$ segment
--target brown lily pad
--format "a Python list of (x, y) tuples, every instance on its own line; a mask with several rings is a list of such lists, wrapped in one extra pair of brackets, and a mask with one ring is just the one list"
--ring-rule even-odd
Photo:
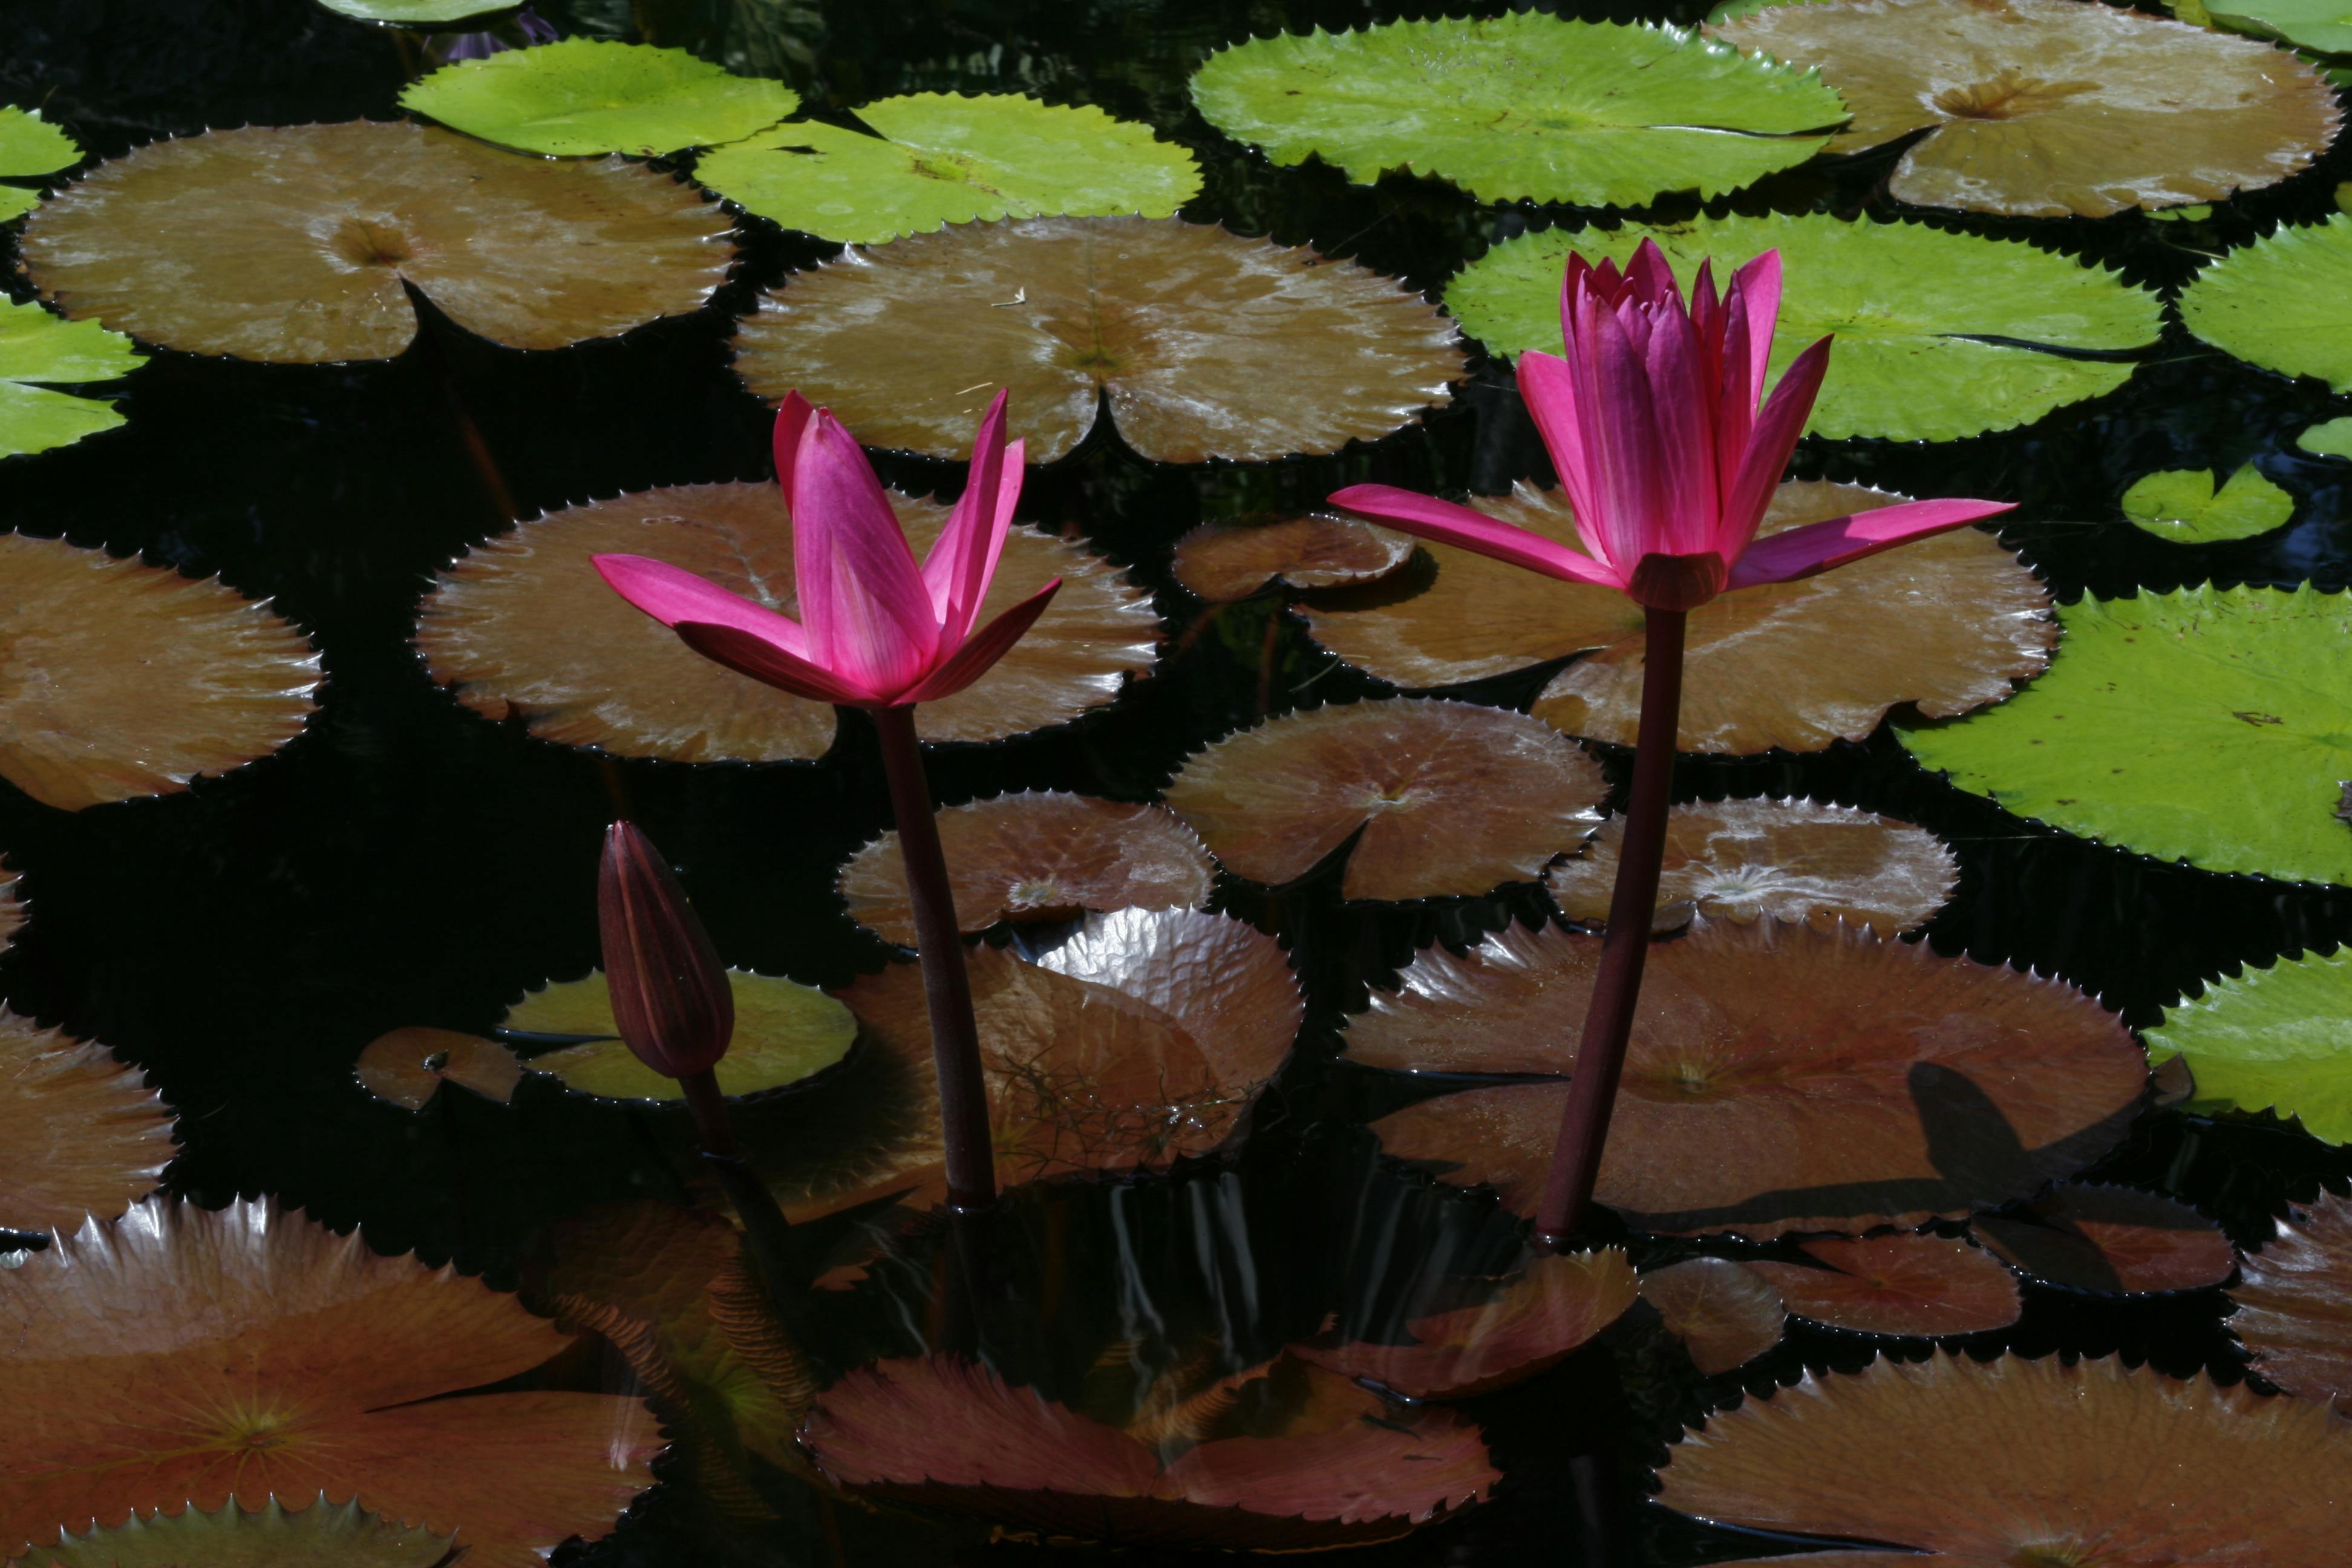
[[(1870, 813), (1807, 800), (1757, 800), (1682, 804), (1669, 811), (1658, 908), (1686, 903), (1707, 919), (1749, 921), (1764, 917), (1830, 927), (1842, 921), (1891, 934), (1925, 923), (1947, 901), (1958, 881), (1958, 858), (1929, 832)], [(1618, 868), (1624, 818), (1612, 816), (1580, 854), (1549, 869), (1544, 881), (1555, 902), (1569, 921), (1599, 925), (1606, 921)]]
[(578, 1392), (525, 1391), (437, 1397), (512, 1378), (566, 1349), (570, 1337), (480, 1283), (406, 1258), (388, 1258), (271, 1203), (237, 1203), (218, 1212), (154, 1198), (112, 1224), (92, 1223), (0, 1276), (0, 1332), (10, 1345), (10, 1418), (0, 1426), (0, 1554), (58, 1542), (60, 1531), (117, 1527), (135, 1510), (218, 1510), (236, 1497), (307, 1496), (350, 1500), (403, 1525), (451, 1533), (484, 1568), (530, 1568), (571, 1534), (600, 1535), (651, 1479), (646, 1464), (660, 1442), (637, 1400)]
[(74, 1040), (0, 1007), (0, 1226), (25, 1234), (75, 1230), (91, 1215), (111, 1219), (152, 1192), (175, 1153), (173, 1112), (139, 1070), (123, 1065), (104, 1046)]
[(354, 1077), (374, 1097), (412, 1111), (423, 1110), (446, 1081), (455, 1083), (501, 1103), (509, 1102), (525, 1069), (513, 1052), (499, 1042), (459, 1031), (423, 1026), (405, 1026), (383, 1033), (364, 1048), (354, 1066)]
[(303, 731), (320, 678), (318, 657), (303, 636), (267, 608), (220, 584), (50, 540), (0, 535), (0, 655), (19, 676), (0, 689), (0, 775), (43, 803), (68, 810), (185, 789), (197, 778), (226, 773), (274, 751)]
[(1375, 1383), (1412, 1400), (1465, 1398), (1530, 1377), (1559, 1362), (1621, 1317), (1636, 1300), (1636, 1277), (1622, 1248), (1539, 1258), (1487, 1301), (1412, 1319), (1405, 1326), (1411, 1343), (1350, 1342), (1329, 1346), (1294, 1344), (1289, 1353), (1345, 1377)]
[[(1894, 705), (1912, 701), (1927, 717), (1950, 717), (2000, 700), (2045, 667), (2057, 636), (2047, 593), (2027, 567), (1989, 533), (1963, 528), (1809, 578), (1724, 594), (1690, 613), (1678, 748), (1691, 752), (1748, 754), (1775, 747), (1803, 752), (1867, 736)], [(1641, 607), (1613, 589), (1570, 584), (1442, 544), (1423, 544), (1436, 572), (1302, 608), (1316, 639), (1347, 663), (1409, 689), (1447, 687), (1582, 653), (1546, 687), (1532, 711), (1569, 733), (1630, 746), (1637, 730), (1643, 638)], [(1759, 536), (1906, 499), (1861, 487), (1798, 480), (1780, 486)], [(1473, 498), (1475, 509), (1580, 550), (1564, 493), (1520, 486), (1507, 498)]]
[[(1726, 1525), (1893, 1543), (1938, 1552), (1919, 1568), (2011, 1568), (2026, 1564), (2315, 1564), (2336, 1561), (2352, 1507), (2342, 1479), (2352, 1458), (2352, 1432), (2320, 1409), (2199, 1378), (2186, 1383), (2109, 1361), (2004, 1358), (1989, 1364), (1941, 1354), (1923, 1363), (1880, 1361), (1857, 1376), (1817, 1376), (1709, 1420), (1675, 1444), (1662, 1475), (1664, 1505)], [(1892, 1562), (1886, 1553), (1816, 1562)]]
[(956, 226), (864, 249), (789, 279), (740, 330), (737, 369), (752, 391), (774, 402), (793, 389), (833, 410), (864, 444), (946, 458), (963, 457), (982, 413), (999, 391), (1009, 392), (1008, 430), (1038, 463), (1066, 456), (1090, 432), (1103, 406), (1129, 447), (1157, 462), (1261, 461), (1299, 453), (1327, 453), (1394, 432), (1427, 405), (1445, 403), (1465, 363), (1452, 324), (1421, 296), (1363, 267), (1171, 217), (1042, 217)]
[(2236, 1255), (2226, 1235), (2195, 1209), (2157, 1194), (2110, 1185), (2065, 1183), (2014, 1212), (1974, 1215), (1970, 1227), (1979, 1241), (2016, 1269), (2042, 1283), (2099, 1293), (2137, 1295), (2207, 1288), (2227, 1281), (2236, 1266)]
[(2229, 1292), (2238, 1310), (2228, 1321), (2229, 1329), (2247, 1347), (2253, 1370), (2276, 1386), (2305, 1398), (2328, 1403), (2352, 1415), (2352, 1201), (2323, 1192), (2316, 1202), (2295, 1215), (2268, 1244), (2242, 1257), (2241, 1283)]
[[(589, 562), (599, 552), (637, 553), (688, 569), (788, 615), (798, 615), (789, 513), (774, 484), (735, 483), (664, 488), (563, 510), (486, 542), (445, 571), (423, 605), (416, 642), (436, 679), (454, 688), (460, 701), (492, 719), (522, 718), (538, 738), (677, 763), (814, 759), (832, 744), (837, 714), (831, 706), (791, 696), (708, 660), (606, 587)], [(980, 620), (984, 622), (1057, 576), (1064, 585), (1040, 620), (971, 688), (918, 710), (920, 731), (930, 741), (986, 742), (1066, 721), (1116, 697), (1129, 677), (1148, 671), (1156, 657), (1159, 626), (1149, 598), (1101, 559), (1024, 527), (1011, 530)], [(931, 501), (894, 496), (893, 504), (919, 557), (935, 540), (948, 511)]]
[(2116, 7), (2062, 0), (1827, 0), (1811, 5), (1767, 5), (1712, 28), (1724, 42), (1820, 72), (1854, 116), (1827, 150), (1849, 153), (1927, 130), (1895, 164), (1887, 188), (1899, 201), (2022, 216), (2105, 216), (2127, 209), (2221, 201), (2236, 191), (2268, 186), (2309, 165), (2329, 143), (2342, 120), (2332, 91), (2318, 71), (2269, 45)]
[(1597, 823), (1608, 785), (1597, 763), (1549, 725), (1511, 710), (1453, 701), (1393, 698), (1293, 712), (1218, 741), (1189, 759), (1164, 794), (1170, 806), (1195, 829), (1229, 871), (1274, 886), (1296, 880), (1354, 837), (1341, 887), (1348, 899), (1391, 900), (1486, 892), (1500, 882), (1532, 879), (1555, 855), (1581, 842)]
[(1931, 1336), (1963, 1334), (1999, 1329), (2017, 1321), (2022, 1305), (2015, 1276), (1999, 1259), (1962, 1240), (1924, 1234), (1902, 1234), (1855, 1238), (1820, 1239), (1801, 1244), (1801, 1249), (1822, 1267), (1760, 1260), (1747, 1265), (1773, 1286), (1790, 1313), (1833, 1328), (1875, 1335)]
[[(2024, 1194), (2087, 1165), (2116, 1143), (2144, 1101), (2146, 1061), (2117, 1018), (2070, 985), (1847, 929), (1762, 923), (1706, 925), (1652, 950), (1596, 1195), (1643, 1230), (1677, 1233), (1727, 1230), (1759, 1237), (1808, 1230), (1857, 1233), (1889, 1225), (1911, 1227)], [(1348, 1028), (1346, 1059), (1369, 1067), (1444, 1074), (1570, 1075), (1601, 940), (1569, 931), (1509, 928), (1460, 957), (1428, 949)], [(1373, 1124), (1390, 1155), (1442, 1163), (1448, 1183), (1495, 1185), (1514, 1213), (1532, 1214), (1551, 1152), (1567, 1085), (1559, 1080), (1475, 1088), (1420, 1102)]]
[(1784, 1335), (1787, 1312), (1769, 1283), (1743, 1264), (1727, 1258), (1699, 1257), (1640, 1274), (1640, 1297), (1656, 1310), (1666, 1331), (1681, 1341), (1700, 1373), (1710, 1376), (1731, 1371), (1774, 1348)]
[(108, 163), (40, 205), (21, 241), (25, 264), (41, 294), (65, 311), (173, 349), (284, 363), (380, 359), (400, 354), (419, 328), (405, 289), (412, 285), (461, 327), (517, 349), (554, 349), (702, 307), (734, 259), (724, 214), (669, 176), (622, 160), (554, 161), (515, 154), (449, 132), (408, 123), (355, 123), (241, 128), (154, 142)]
[(22, 875), (0, 862), (0, 952), (12, 946), (27, 916), (27, 907), (20, 890)]
[[(1195, 833), (1164, 807), (1105, 800), (1058, 792), (1023, 792), (941, 810), (936, 817), (960, 925), (974, 932), (1002, 921), (1066, 921), (1085, 910), (1184, 908), (1204, 903), (1212, 892), (1215, 866)], [(837, 886), (854, 921), (909, 950), (918, 946), (898, 834), (893, 830), (864, 847), (841, 869)]]
[(1171, 568), (1178, 583), (1206, 602), (1222, 603), (1244, 600), (1276, 582), (1304, 590), (1344, 586), (1374, 581), (1399, 570), (1411, 559), (1416, 547), (1412, 537), (1335, 513), (1318, 511), (1267, 523), (1210, 523), (1198, 527), (1177, 542)]

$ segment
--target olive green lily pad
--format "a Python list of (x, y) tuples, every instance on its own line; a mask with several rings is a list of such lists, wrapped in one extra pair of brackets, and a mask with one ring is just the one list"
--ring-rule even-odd
[(2310, 375), (2326, 380), (2337, 394), (2352, 391), (2352, 315), (2343, 306), (2352, 290), (2352, 214), (2338, 214), (2314, 226), (2281, 227), (2265, 238), (2231, 251), (2201, 270), (2181, 294), (2179, 306), (2182, 321), (2195, 335), (2226, 353), (2263, 368), (2292, 376)]
[(75, 384), (117, 379), (138, 367), (143, 358), (128, 337), (90, 321), (68, 321), (50, 313), (36, 302), (0, 302), (0, 458), (37, 452), (69, 444), (125, 422), (110, 402), (55, 390), (49, 384)]
[(1192, 94), (1206, 119), (1233, 137), (1259, 145), (1277, 165), (1318, 156), (1366, 184), (1391, 169), (1448, 179), (1486, 201), (1532, 200), (1593, 205), (1638, 205), (1666, 191), (1729, 192), (1811, 157), (1847, 115), (1842, 100), (1812, 74), (1736, 51), (1681, 28), (1569, 21), (1531, 12), (1490, 18), (1402, 21), (1356, 32), (1256, 38), (1213, 54), (1192, 79)]
[[(765, 1092), (804, 1080), (843, 1060), (856, 1039), (856, 1023), (847, 1007), (819, 990), (780, 977), (729, 971), (737, 1019), (732, 1044), (714, 1072), (720, 1090), (730, 1098)], [(618, 1036), (604, 973), (596, 970), (582, 980), (554, 983), (527, 994), (510, 1008), (499, 1027), (507, 1034), (584, 1037), (583, 1043), (531, 1057), (522, 1064), (530, 1070), (554, 1075), (573, 1091), (610, 1100), (673, 1100), (684, 1098), (679, 1084), (641, 1063)]]
[(2294, 512), (2294, 498), (2249, 463), (2241, 466), (2218, 489), (2210, 470), (2165, 470), (2143, 476), (2124, 493), (2121, 504), (2127, 520), (2147, 532), (2184, 543), (2208, 543), (2248, 538), (2284, 525)]
[(1190, 152), (1155, 138), (1150, 127), (1112, 118), (1095, 106), (1050, 106), (1017, 93), (978, 96), (925, 93), (882, 100), (856, 110), (875, 135), (814, 121), (781, 125), (708, 153), (697, 163), (696, 179), (755, 214), (828, 240), (866, 245), (968, 221), (1052, 215), (1171, 216), (1201, 189), (1200, 171)]
[(2352, 53), (2352, 5), (2346, 0), (2225, 0), (2225, 4), (2203, 7), (2212, 23), (2233, 30), (2282, 40), (2322, 54), (2337, 55)]
[(522, 0), (318, 0), (325, 8), (355, 20), (407, 26), (442, 26), (495, 16), (516, 9)]
[(1907, 223), (1847, 222), (1825, 216), (1700, 218), (1685, 225), (1538, 232), (1503, 242), (1454, 279), (1445, 301), (1465, 329), (1499, 354), (1559, 347), (1559, 289), (1569, 253), (1627, 261), (1642, 238), (1655, 239), (1686, 286), (1703, 257), (1714, 256), (1717, 274), (1769, 248), (1782, 251), (1786, 283), (1772, 363), (1775, 374), (1815, 339), (1835, 333), (1829, 370), (1808, 429), (1817, 437), (1943, 440), (2031, 423), (2063, 405), (2115, 391), (2134, 371), (2128, 353), (2154, 342), (2160, 327), (2158, 300), (2105, 271), (2020, 241), (1992, 240)]
[(2315, 456), (2352, 459), (2352, 416), (2345, 416), (2314, 425), (2303, 431), (2296, 440), (2297, 448)]
[(2269, 968), (2247, 967), (2241, 976), (2209, 983), (2200, 995), (2168, 1009), (2163, 1023), (2144, 1032), (2152, 1065), (2184, 1058), (2197, 1089), (2187, 1109), (2200, 1112), (2271, 1110), (2299, 1120), (2306, 1131), (2332, 1144), (2352, 1143), (2352, 1037), (2344, 1021), (2352, 1015), (2352, 953), (2281, 959)]
[(2147, 855), (2185, 860), (2208, 869), (2352, 885), (2352, 826), (2335, 815), (2352, 768), (2352, 685), (2344, 678), (2352, 637), (2352, 600), (2311, 589), (2219, 589), (2210, 586), (2059, 607), (2064, 639), (2050, 670), (2010, 701), (1961, 721), (1901, 731), (1904, 742), (1926, 767), (1947, 771), (1958, 787), (1991, 797), (2011, 812)]
[[(0, 179), (46, 175), (76, 163), (83, 156), (82, 151), (65, 132), (41, 119), (38, 111), (12, 107), (0, 107)], [(38, 204), (40, 193), (37, 190), (0, 185), (0, 223), (20, 216)]]
[(451, 1537), (362, 1510), (357, 1496), (338, 1506), (320, 1497), (289, 1510), (274, 1496), (250, 1512), (235, 1499), (209, 1513), (191, 1506), (177, 1513), (132, 1511), (120, 1527), (92, 1528), (80, 1536), (67, 1531), (58, 1544), (37, 1548), (20, 1563), (26, 1568), (432, 1568), (449, 1553)]
[(736, 76), (684, 50), (573, 37), (446, 66), (409, 87), (399, 99), (404, 108), (490, 142), (526, 151), (566, 157), (616, 153), (647, 156), (738, 141), (792, 114), (799, 106), (798, 95), (777, 81)]

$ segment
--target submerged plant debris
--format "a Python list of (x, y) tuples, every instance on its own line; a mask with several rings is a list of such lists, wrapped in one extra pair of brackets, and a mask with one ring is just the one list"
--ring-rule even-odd
[(1714, 1375), (1735, 1370), (1774, 1348), (1784, 1335), (1787, 1312), (1778, 1294), (1762, 1276), (1741, 1263), (1725, 1258), (1697, 1257), (1640, 1273), (1640, 1298), (1656, 1311), (1664, 1329), (1679, 1341), (1702, 1375)]

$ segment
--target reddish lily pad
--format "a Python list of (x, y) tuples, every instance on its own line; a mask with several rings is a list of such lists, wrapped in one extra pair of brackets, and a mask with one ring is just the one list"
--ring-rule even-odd
[(2238, 1309), (2228, 1321), (2229, 1329), (2247, 1347), (2253, 1370), (2282, 1389), (2352, 1415), (2352, 1202), (2324, 1192), (2316, 1202), (2293, 1217), (2268, 1244), (2242, 1258), (2242, 1279), (2230, 1293)]
[[(445, 571), (423, 606), (416, 643), (435, 675), (467, 706), (494, 719), (523, 718), (535, 736), (556, 742), (680, 763), (814, 759), (832, 744), (837, 715), (831, 706), (793, 697), (700, 658), (665, 627), (613, 594), (588, 563), (595, 553), (636, 553), (689, 569), (788, 615), (798, 615), (788, 511), (774, 484), (677, 486), (569, 508), (488, 542)], [(1057, 576), (1064, 585), (1040, 621), (971, 689), (918, 710), (921, 731), (929, 741), (986, 742), (1066, 721), (1109, 700), (1156, 658), (1159, 626), (1148, 598), (1100, 558), (1024, 527), (1009, 532), (992, 587), (979, 614), (983, 623)], [(935, 539), (948, 511), (932, 502), (897, 496), (892, 502), (919, 554)]]
[(5, 862), (0, 862), (0, 952), (12, 946), (27, 916), (26, 900), (20, 892), (21, 874), (6, 868)]
[(1206, 602), (1222, 603), (1247, 598), (1275, 582), (1305, 590), (1344, 586), (1378, 580), (1402, 568), (1412, 556), (1416, 543), (1410, 536), (1335, 513), (1318, 511), (1268, 523), (1208, 523), (1185, 535), (1176, 546), (1171, 570), (1179, 584)]
[[(1908, 701), (1935, 717), (1956, 715), (2000, 700), (2045, 667), (2057, 635), (2045, 589), (1992, 535), (1964, 528), (1810, 578), (1725, 594), (1690, 613), (1679, 749), (1746, 755), (1776, 747), (1804, 752), (1868, 736), (1893, 706)], [(1631, 746), (1637, 728), (1643, 641), (1641, 607), (1613, 589), (1566, 583), (1442, 544), (1424, 544), (1435, 574), (1303, 607), (1315, 638), (1347, 663), (1409, 689), (1450, 687), (1583, 652), (1545, 688), (1533, 712), (1570, 734)], [(1898, 502), (1903, 497), (1858, 487), (1797, 480), (1780, 487), (1759, 535)], [(1564, 493), (1519, 486), (1509, 498), (1473, 498), (1476, 510), (1580, 550)]]
[(517, 155), (448, 132), (407, 123), (355, 123), (241, 128), (154, 142), (109, 163), (45, 202), (27, 222), (21, 250), (38, 290), (72, 319), (95, 318), (138, 339), (182, 351), (286, 363), (380, 359), (402, 353), (419, 328), (405, 289), (412, 284), (461, 327), (513, 348), (551, 350), (701, 308), (734, 260), (725, 216), (670, 177), (618, 159), (565, 163)]
[(1531, 880), (1555, 855), (1581, 842), (1596, 823), (1608, 785), (1597, 763), (1550, 726), (1514, 711), (1460, 702), (1408, 699), (1368, 701), (1294, 712), (1219, 741), (1190, 758), (1165, 793), (1169, 805), (1195, 829), (1229, 871), (1275, 886), (1295, 880), (1353, 838), (1341, 889), (1345, 898), (1391, 900), (1486, 892), (1501, 881)]
[(1104, 406), (1123, 441), (1140, 456), (1161, 462), (1261, 461), (1298, 453), (1327, 453), (1392, 433), (1426, 406), (1445, 402), (1465, 364), (1451, 323), (1419, 295), (1360, 266), (1172, 218), (1044, 217), (964, 225), (847, 252), (840, 261), (794, 275), (740, 331), (738, 370), (752, 390), (773, 402), (792, 389), (833, 410), (866, 445), (961, 458), (982, 412), (1000, 390), (1009, 392), (1008, 428), (1036, 463), (1065, 457), (1088, 435)]
[(1700, 1373), (1710, 1376), (1731, 1371), (1775, 1347), (1784, 1335), (1787, 1312), (1769, 1283), (1743, 1264), (1727, 1258), (1699, 1257), (1640, 1274), (1640, 1296), (1656, 1310), (1665, 1329), (1681, 1341)]
[(2000, 1260), (1964, 1241), (1930, 1235), (1901, 1234), (1857, 1238), (1822, 1239), (1801, 1243), (1801, 1250), (1823, 1267), (1761, 1260), (1747, 1265), (1774, 1287), (1790, 1314), (1838, 1329), (1875, 1335), (1956, 1335), (1999, 1329), (2017, 1321), (2022, 1304), (2015, 1276)]
[[(1653, 1232), (1735, 1231), (1751, 1236), (1917, 1226), (2030, 1192), (2088, 1164), (2116, 1144), (2144, 1101), (2147, 1070), (2126, 1029), (2092, 998), (2057, 982), (1848, 929), (1830, 932), (1766, 921), (1751, 926), (1706, 924), (1653, 949), (1596, 1196)], [(1368, 1067), (1444, 1074), (1570, 1075), (1601, 940), (1570, 931), (1509, 928), (1460, 957), (1427, 949), (1348, 1029), (1346, 1058)], [(1514, 1212), (1531, 1214), (1550, 1155), (1567, 1084), (1558, 1081), (1479, 1087), (1423, 1101), (1374, 1123), (1389, 1154), (1441, 1163), (1450, 1184), (1495, 1185)]]
[(376, 1098), (412, 1111), (423, 1110), (446, 1081), (455, 1083), (501, 1103), (509, 1102), (525, 1069), (513, 1052), (501, 1043), (463, 1032), (424, 1026), (404, 1026), (381, 1035), (362, 1051), (353, 1068), (359, 1083)]
[[(960, 923), (965, 931), (980, 931), (998, 921), (1067, 921), (1084, 910), (1184, 908), (1205, 903), (1213, 889), (1215, 867), (1195, 833), (1164, 807), (1104, 800), (1056, 792), (1023, 792), (940, 811), (938, 825)], [(898, 835), (893, 830), (864, 847), (842, 868), (837, 886), (853, 919), (900, 947), (918, 946)]]
[(133, 1513), (121, 1527), (66, 1535), (58, 1545), (39, 1548), (17, 1562), (25, 1568), (435, 1568), (450, 1555), (450, 1539), (420, 1527), (404, 1526), (360, 1508), (356, 1498), (338, 1507), (319, 1497), (289, 1510), (274, 1495), (252, 1510), (233, 1501), (209, 1513), (191, 1507), (179, 1512)]
[(2059, 1184), (2016, 1214), (1980, 1214), (1971, 1220), (1971, 1230), (1989, 1249), (2020, 1271), (2043, 1283), (2098, 1293), (2137, 1295), (2206, 1288), (2227, 1281), (2236, 1266), (2236, 1255), (2226, 1235), (2193, 1208), (2158, 1194), (2119, 1186), (2071, 1183)]
[(175, 1152), (173, 1112), (139, 1070), (123, 1065), (103, 1045), (79, 1042), (0, 1008), (0, 1226), (22, 1233), (72, 1231), (90, 1215), (111, 1218), (154, 1191)]

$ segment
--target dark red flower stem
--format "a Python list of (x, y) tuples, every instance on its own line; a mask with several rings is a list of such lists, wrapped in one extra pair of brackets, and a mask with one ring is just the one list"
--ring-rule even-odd
[(742, 1226), (746, 1250), (772, 1306), (788, 1319), (796, 1312), (807, 1285), (786, 1220), (772, 1192), (746, 1165), (725, 1101), (710, 1068), (677, 1079), (694, 1121), (704, 1160), (717, 1176)]
[(990, 1115), (962, 942), (911, 705), (873, 710), (892, 803), (923, 971), (940, 1101), (950, 1205), (967, 1212), (986, 1209), (996, 1201)]
[(1687, 612), (1647, 608), (1641, 712), (1618, 870), (1596, 980), (1588, 1006), (1568, 1099), (1537, 1218), (1537, 1237), (1541, 1245), (1556, 1249), (1565, 1247), (1585, 1228), (1623, 1065), (1653, 927), (1675, 758)]

